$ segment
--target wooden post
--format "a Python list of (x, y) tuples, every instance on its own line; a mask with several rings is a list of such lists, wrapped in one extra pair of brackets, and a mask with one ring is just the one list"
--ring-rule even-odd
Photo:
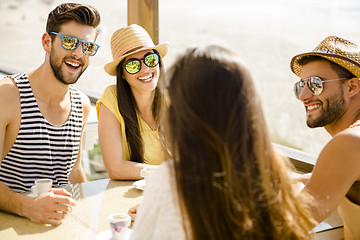
[(158, 0), (127, 0), (128, 6), (127, 5), (128, 10), (128, 25), (137, 24), (141, 26), (147, 30), (153, 41), (156, 46), (159, 42), (159, 19), (158, 4)]

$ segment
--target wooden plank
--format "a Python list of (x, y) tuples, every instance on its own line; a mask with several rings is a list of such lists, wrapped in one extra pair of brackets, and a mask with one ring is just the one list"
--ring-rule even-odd
[(137, 24), (141, 26), (146, 29), (156, 46), (159, 42), (159, 21), (158, 0), (128, 0), (128, 25)]
[(312, 170), (316, 162), (317, 158), (316, 156), (305, 152), (288, 147), (274, 143), (273, 144), (277, 150), (278, 149), (282, 154), (283, 154), (289, 158), (294, 165), (296, 169), (302, 172), (307, 173), (312, 172)]

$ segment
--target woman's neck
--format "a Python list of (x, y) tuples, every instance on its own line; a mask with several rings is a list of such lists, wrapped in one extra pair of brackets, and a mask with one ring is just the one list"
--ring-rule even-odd
[(138, 107), (140, 117), (144, 120), (147, 125), (154, 131), (157, 129), (157, 123), (154, 116), (153, 115), (153, 102), (155, 94), (155, 90), (151, 92), (133, 92), (134, 97), (137, 105)]
[(133, 91), (133, 95), (135, 99), (136, 103), (141, 114), (147, 114), (152, 113), (152, 107), (155, 94), (155, 91), (149, 92), (145, 92)]

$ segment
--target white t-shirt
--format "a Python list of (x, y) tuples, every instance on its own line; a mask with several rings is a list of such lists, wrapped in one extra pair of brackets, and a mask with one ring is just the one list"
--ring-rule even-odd
[(183, 222), (178, 201), (178, 196), (176, 190), (175, 180), (171, 175), (170, 164), (167, 161), (158, 168), (156, 173), (151, 176), (144, 191), (143, 201), (140, 205), (131, 237), (131, 240), (144, 239), (149, 240), (154, 239), (180, 240), (185, 239), (185, 233), (183, 227)]

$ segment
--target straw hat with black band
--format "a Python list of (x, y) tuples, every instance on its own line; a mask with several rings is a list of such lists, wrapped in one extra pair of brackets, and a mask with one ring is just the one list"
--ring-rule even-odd
[(349, 41), (339, 37), (333, 36), (329, 36), (324, 39), (314, 50), (310, 52), (297, 55), (292, 58), (290, 65), (291, 70), (298, 76), (300, 77), (302, 69), (302, 66), (297, 62), (303, 57), (311, 55), (320, 56), (333, 62), (341, 66), (349, 71), (353, 74), (358, 78), (360, 78), (360, 47), (357, 45)]
[(139, 52), (139, 51), (155, 49), (159, 54), (162, 59), (166, 55), (168, 48), (168, 42), (163, 43), (155, 46), (151, 38), (145, 29), (140, 26), (136, 24), (132, 24), (132, 25), (119, 29), (115, 31), (111, 38), (111, 48), (113, 59), (113, 61), (105, 65), (104, 70), (110, 75), (117, 76), (116, 69), (118, 65), (123, 59), (132, 54)]

